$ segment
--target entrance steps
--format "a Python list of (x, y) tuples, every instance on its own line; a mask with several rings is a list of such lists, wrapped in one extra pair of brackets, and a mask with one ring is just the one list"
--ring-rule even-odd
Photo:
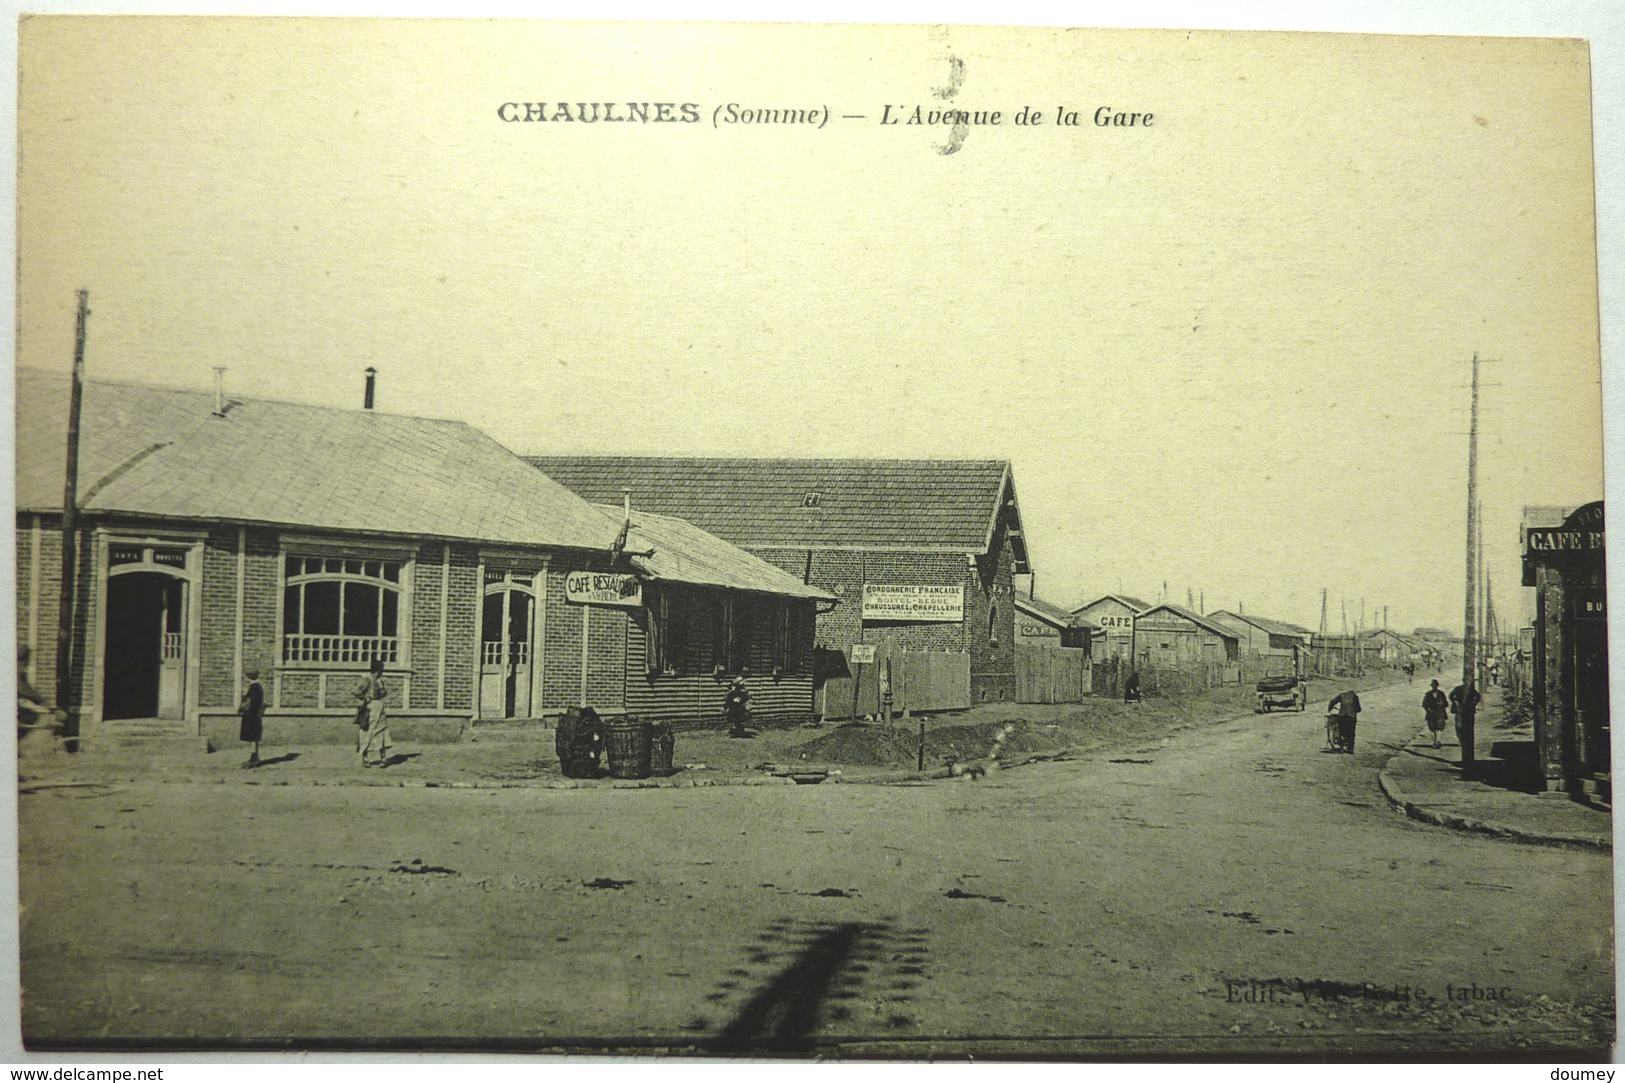
[(212, 751), (208, 739), (197, 733), (195, 724), (180, 720), (150, 719), (125, 719), (102, 722), (95, 732), (78, 738), (78, 750), (82, 753), (117, 752), (123, 753), (140, 752), (162, 755), (169, 754), (206, 754)]
[(485, 741), (553, 739), (555, 718), (513, 718), (476, 720), (464, 729), (463, 741)]

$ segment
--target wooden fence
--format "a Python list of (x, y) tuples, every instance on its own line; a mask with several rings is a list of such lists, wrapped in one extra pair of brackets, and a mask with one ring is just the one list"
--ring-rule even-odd
[[(1218, 664), (1206, 663), (1180, 668), (1148, 666), (1138, 667), (1142, 695), (1181, 695), (1192, 694), (1227, 685), (1251, 686), (1263, 678), (1290, 675), (1292, 671), (1291, 659), (1277, 656), (1247, 657), (1241, 661)], [(1092, 676), (1094, 694), (1100, 696), (1121, 696), (1124, 681), (1131, 669), (1125, 659), (1104, 659), (1094, 662)]]
[(892, 712), (896, 714), (964, 709), (970, 706), (970, 658), (967, 652), (909, 651), (882, 644), (876, 645), (876, 662), (854, 666), (848, 652), (821, 649), (817, 652), (814, 709), (824, 719), (842, 719), (882, 714), (884, 710), (883, 694), (889, 685)]
[(1083, 649), (1017, 643), (1016, 651), (1017, 702), (1035, 704), (1078, 703), (1092, 692), (1091, 667), (1087, 652)]

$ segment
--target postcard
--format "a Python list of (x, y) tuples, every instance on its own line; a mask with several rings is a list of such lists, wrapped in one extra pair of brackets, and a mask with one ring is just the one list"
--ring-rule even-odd
[(40, 15), (19, 22), (16, 555), (21, 1036), (29, 1051), (411, 1050), (850, 1059), (1562, 1055), (1606, 1052), (1616, 1031), (1601, 383), (1590, 54), (1584, 40), (973, 27)]

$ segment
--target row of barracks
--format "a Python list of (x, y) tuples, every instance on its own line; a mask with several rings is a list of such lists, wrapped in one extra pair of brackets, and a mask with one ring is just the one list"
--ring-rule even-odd
[(1298, 625), (1240, 610), (1217, 610), (1201, 615), (1179, 606), (1152, 603), (1124, 594), (1105, 594), (1070, 611), (1074, 622), (1092, 629), (1093, 653), (1097, 659), (1114, 659), (1137, 668), (1190, 668), (1246, 661), (1257, 672), (1273, 675), (1304, 673), (1341, 674), (1379, 666), (1400, 667), (1408, 663), (1420, 664), (1442, 657), (1437, 647), (1423, 638), (1382, 629), (1354, 635), (1320, 635)]
[[(80, 738), (141, 734), (236, 739), (236, 706), (252, 672), (260, 675), (279, 742), (349, 741), (355, 687), (374, 659), (382, 660), (394, 724), (408, 740), (453, 740), (474, 720), (544, 718), (581, 706), (692, 726), (714, 723), (728, 682), (743, 676), (764, 720), (806, 720), (811, 714), (816, 622), (840, 598), (681, 519), (588, 502), (469, 425), (362, 410), (340, 410), (132, 384), (87, 382), (83, 389), (67, 711)], [(55, 686), (63, 559), (62, 513), (71, 382), (61, 375), (19, 370), (17, 388), (17, 625), (26, 678), (48, 695)]]

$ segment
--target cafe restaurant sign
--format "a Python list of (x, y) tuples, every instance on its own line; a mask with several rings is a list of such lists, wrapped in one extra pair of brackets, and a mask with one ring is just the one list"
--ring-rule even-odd
[(565, 578), (565, 596), (567, 602), (573, 604), (637, 608), (642, 606), (641, 583), (635, 575), (591, 572), (571, 572)]
[(928, 585), (886, 585), (865, 583), (863, 587), (862, 602), (862, 620), (921, 622), (958, 622), (963, 620), (964, 592), (963, 583), (950, 586)]

